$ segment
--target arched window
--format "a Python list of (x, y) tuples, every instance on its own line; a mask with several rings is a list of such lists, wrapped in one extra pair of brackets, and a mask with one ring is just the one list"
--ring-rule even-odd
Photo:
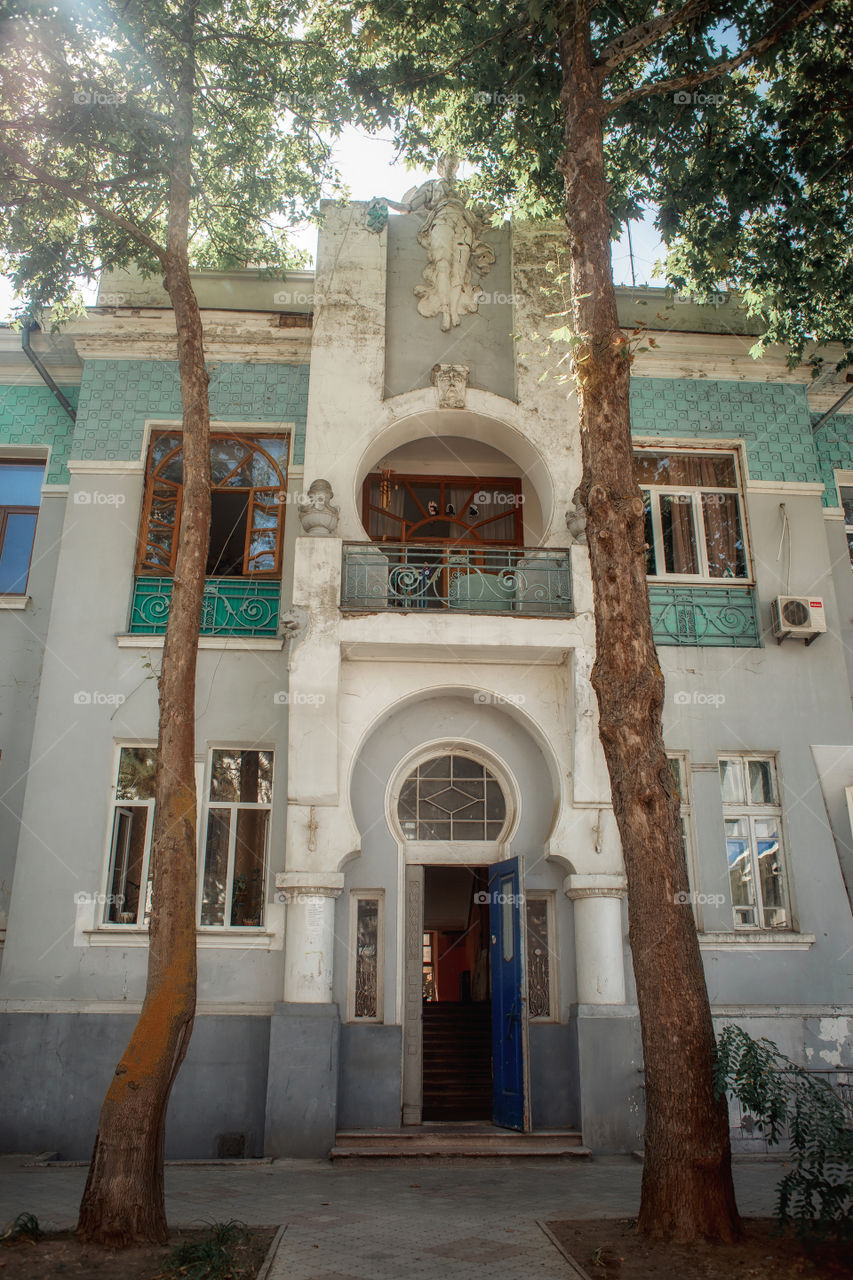
[(401, 787), (398, 804), (398, 817), (405, 839), (413, 841), (497, 841), (503, 832), (507, 815), (506, 800), (501, 786), (494, 774), (481, 762), (464, 755), (447, 754), (432, 758), (418, 765)]
[[(288, 440), (285, 435), (220, 433), (211, 435), (211, 524), (206, 574), (210, 577), (271, 577), (280, 574), (285, 505)], [(154, 432), (149, 452), (136, 573), (143, 575), (170, 575), (174, 573), (183, 488), (182, 434), (178, 432)]]

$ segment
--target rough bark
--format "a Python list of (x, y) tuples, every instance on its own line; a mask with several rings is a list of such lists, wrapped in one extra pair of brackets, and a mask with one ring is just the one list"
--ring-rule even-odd
[(201, 319), (189, 276), (187, 241), (190, 196), (193, 66), (189, 54), (182, 75), (175, 131), (178, 139), (170, 173), (170, 202), (165, 284), (175, 312), (183, 412), (184, 490), (176, 567), (159, 683), (159, 734), (152, 849), (153, 885), (146, 995), (137, 1025), (110, 1084), (103, 1106), (77, 1228), (79, 1237), (118, 1248), (142, 1241), (167, 1242), (163, 1171), (165, 1120), (171, 1090), (189, 1044), (196, 1004), (196, 799), (194, 763), (196, 661), (210, 524), (209, 407)]
[(610, 227), (602, 132), (601, 71), (592, 66), (586, 0), (561, 8), (560, 49), (565, 150), (563, 161), (575, 332), (582, 339), (574, 354), (583, 461), (581, 496), (588, 518), (587, 529), (594, 598), (597, 655), (592, 675), (600, 712), (600, 736), (609, 772), (615, 815), (621, 838), (628, 885), (629, 933), (641, 1024), (645, 1067), (647, 1114), (639, 1232), (686, 1241), (699, 1238), (732, 1240), (740, 1230), (733, 1188), (726, 1104), (715, 1098), (712, 1077), (714, 1034), (693, 912), (680, 896), (689, 890), (676, 795), (662, 736), (663, 679), (653, 641), (645, 573), (643, 503), (633, 472), (629, 409), (630, 352), (618, 322), (611, 267)]

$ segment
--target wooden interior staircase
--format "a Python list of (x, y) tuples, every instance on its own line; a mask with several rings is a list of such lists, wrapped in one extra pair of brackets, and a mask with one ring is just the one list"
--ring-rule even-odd
[(492, 1117), (491, 1009), (490, 1002), (466, 1003), (440, 1001), (424, 1003), (423, 1011), (423, 1121), (490, 1121)]

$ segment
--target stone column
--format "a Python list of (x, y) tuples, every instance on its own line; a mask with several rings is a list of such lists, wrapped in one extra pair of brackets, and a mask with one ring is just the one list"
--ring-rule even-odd
[(568, 876), (564, 883), (564, 891), (574, 903), (574, 917), (578, 1002), (582, 1005), (624, 1004), (625, 998), (621, 900), (627, 890), (625, 876), (609, 874), (573, 875)]
[(332, 1000), (335, 901), (343, 889), (343, 873), (286, 872), (276, 875), (276, 885), (285, 902), (285, 969), (283, 1002), (276, 1005), (271, 1020), (264, 1154), (279, 1157), (319, 1157), (326, 1156), (334, 1143), (337, 1121), (340, 1023), (338, 1007)]

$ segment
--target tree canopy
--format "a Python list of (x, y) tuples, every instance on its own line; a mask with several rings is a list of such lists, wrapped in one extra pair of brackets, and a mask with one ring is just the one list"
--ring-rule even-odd
[(849, 0), (834, 0), (819, 12), (805, 3), (626, 0), (618, 5), (547, 4), (544, 0), (518, 0), (495, 9), (444, 0), (356, 0), (328, 11), (350, 60), (349, 79), (365, 119), (392, 122), (401, 146), (422, 161), (441, 147), (459, 150), (476, 169), (472, 190), (498, 207), (532, 217), (563, 216), (561, 79), (557, 47), (558, 24), (588, 13), (594, 60), (605, 80), (605, 150), (614, 236), (651, 204), (666, 248), (666, 276), (671, 284), (703, 295), (736, 288), (750, 311), (764, 319), (763, 341), (782, 341), (799, 358), (810, 341), (847, 343), (853, 338), (853, 199), (850, 178), (853, 161), (853, 6)]
[(187, 96), (177, 81), (183, 54), (191, 38), (196, 71), (191, 91), (193, 130), (189, 231), (189, 260), (193, 266), (224, 269), (257, 263), (271, 270), (296, 261), (287, 241), (287, 226), (316, 210), (320, 196), (334, 185), (329, 140), (347, 117), (349, 93), (333, 73), (333, 51), (302, 24), (303, 6), (286, 0), (200, 0), (191, 7), (176, 0), (97, 0), (73, 5), (50, 0), (6, 0), (0, 33), (5, 55), (0, 81), (0, 238), (3, 261), (28, 310), (52, 305), (60, 317), (78, 279), (94, 279), (99, 270), (137, 265), (146, 272), (160, 272), (167, 237), (169, 176)]

